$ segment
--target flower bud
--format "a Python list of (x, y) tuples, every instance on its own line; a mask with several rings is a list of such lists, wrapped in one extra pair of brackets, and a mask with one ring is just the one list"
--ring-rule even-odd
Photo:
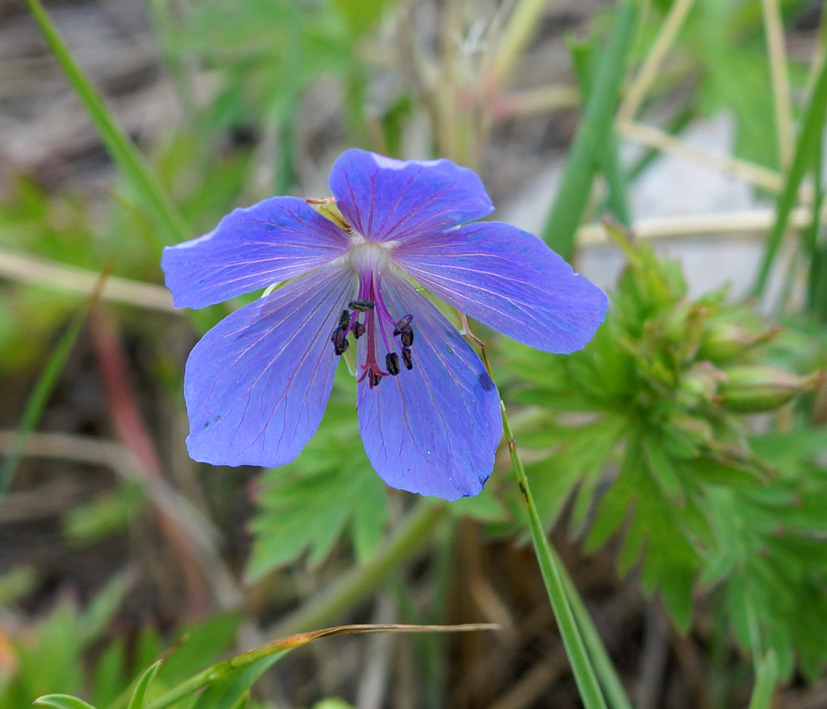
[(711, 403), (717, 399), (717, 393), (720, 383), (726, 379), (726, 375), (716, 368), (710, 362), (698, 362), (681, 377), (675, 398), (678, 405), (685, 409), (692, 409), (697, 406)]
[(765, 412), (779, 407), (801, 394), (818, 386), (824, 377), (823, 371), (817, 371), (805, 376), (799, 376), (786, 371), (771, 367), (756, 365), (734, 367), (726, 371), (727, 378), (718, 391), (722, 405), (731, 411), (743, 413), (752, 413)]
[(778, 327), (774, 327), (761, 333), (756, 333), (739, 326), (726, 323), (719, 323), (714, 325), (704, 334), (698, 355), (702, 359), (718, 362), (728, 361), (745, 353), (752, 348), (758, 345), (769, 341), (777, 336), (781, 329)]

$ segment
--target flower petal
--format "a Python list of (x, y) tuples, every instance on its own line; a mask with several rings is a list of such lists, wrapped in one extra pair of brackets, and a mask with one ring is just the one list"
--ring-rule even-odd
[(208, 332), (191, 352), (186, 368), (184, 388), (191, 428), (187, 443), (192, 459), (217, 465), (255, 465), (268, 467), (284, 464), (294, 459), (318, 428), (330, 393), (338, 359), (329, 340), (343, 305), (357, 294), (357, 281), (353, 272), (334, 267), (314, 272), (231, 314)]
[[(369, 388), (367, 378), (359, 384), (358, 407), (360, 429), (367, 455), (378, 474), (392, 487), (449, 500), (478, 494), (492, 471), (495, 453), (503, 431), (498, 393), (483, 364), (471, 347), (434, 307), (400, 278), (385, 274), (382, 281), (384, 299), (392, 314), (412, 314), (415, 339), (412, 349), (413, 370), (401, 370), (398, 376), (385, 376), (378, 387)], [(365, 337), (360, 342), (360, 362), (365, 360)]]
[(235, 210), (223, 218), (215, 230), (201, 237), (164, 249), (161, 263), (176, 307), (201, 308), (285, 280), (293, 278), (332, 261), (346, 253), (350, 240), (344, 231), (317, 213), (302, 200), (292, 197), (273, 197), (248, 208)]
[(534, 348), (557, 353), (569, 353), (583, 348), (603, 321), (608, 308), (607, 296), (586, 278), (573, 272), (571, 266), (537, 237), (510, 225), (498, 221), (466, 225), (446, 233), (438, 238), (402, 244), (392, 252), (393, 260), (424, 286), (452, 305), (484, 323)]
[(458, 166), (449, 160), (417, 161), (400, 161), (352, 148), (341, 155), (332, 168), (329, 185), (341, 212), (356, 231), (370, 241), (412, 240), (419, 236), (442, 231), (466, 222), (485, 217), (493, 211), (493, 206), (479, 178), (473, 171)]

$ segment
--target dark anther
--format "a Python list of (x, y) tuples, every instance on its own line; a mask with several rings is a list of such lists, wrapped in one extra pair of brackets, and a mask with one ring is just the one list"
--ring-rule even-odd
[(381, 375), (376, 373), (372, 373), (372, 382), (373, 386), (378, 386), (382, 379)]
[(364, 312), (373, 310), (375, 306), (374, 302), (366, 299), (361, 299), (352, 301), (347, 306), (352, 309), (360, 312)]
[(414, 333), (413, 329), (409, 326), (408, 328), (400, 333), (400, 341), (404, 347), (411, 347), (413, 343), (414, 339)]
[(385, 359), (386, 367), (388, 373), (394, 376), (398, 375), (400, 371), (399, 364), (399, 356), (394, 352), (387, 354)]
[(365, 325), (357, 321), (354, 325), (352, 329), (355, 338), (358, 339), (365, 333)]
[(337, 328), (331, 337), (331, 341), (333, 344), (335, 354), (340, 356), (346, 352), (349, 347), (349, 341), (347, 337), (345, 329)]
[(408, 314), (398, 321), (393, 332), (394, 335), (399, 335), (406, 332), (411, 330), (410, 325), (413, 319), (412, 315)]
[(349, 310), (346, 309), (341, 312), (339, 323), (339, 328), (345, 330), (349, 327), (351, 314), (350, 314)]
[(410, 348), (406, 347), (402, 347), (402, 359), (405, 366), (407, 370), (412, 370), (413, 366), (412, 359), (412, 354)]

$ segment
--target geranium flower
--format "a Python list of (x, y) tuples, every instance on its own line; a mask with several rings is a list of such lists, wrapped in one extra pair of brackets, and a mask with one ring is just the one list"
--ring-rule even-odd
[(421, 291), (423, 287), (454, 307), (514, 339), (542, 350), (567, 354), (584, 347), (607, 312), (607, 297), (535, 236), (503, 222), (470, 222), (488, 216), (494, 209), (477, 174), (446, 160), (404, 162), (359, 150), (348, 150), (336, 161), (330, 176), (331, 201), (275, 197), (225, 216), (213, 232), (164, 250), (162, 264), (176, 307), (200, 308), (275, 284), (262, 298), (226, 317), (200, 340), (187, 360), (184, 389), (191, 429), (187, 442), (192, 459), (217, 465), (278, 466), (292, 461), (316, 432), (327, 404), (339, 358), (355, 341), (358, 367), (358, 412), (360, 431), (369, 460), (380, 476), (393, 487), (450, 500), (479, 493), (491, 472), (502, 429), (498, 392), (476, 352)]

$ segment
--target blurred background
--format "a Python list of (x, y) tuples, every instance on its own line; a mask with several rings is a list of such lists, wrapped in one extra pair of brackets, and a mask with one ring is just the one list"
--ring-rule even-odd
[(577, 707), (580, 701), (537, 566), (505, 445), (484, 494), (449, 506), (385, 488), (362, 453), (354, 407), (355, 384), (342, 367), (322, 429), (294, 463), (276, 470), (209, 467), (188, 459), (182, 381), (185, 358), (202, 333), (245, 299), (197, 313), (174, 310), (159, 265), (161, 247), (208, 232), (226, 212), (273, 195), (328, 197), (328, 170), (342, 150), (356, 146), (403, 159), (446, 157), (479, 171), (502, 219), (538, 234), (610, 294), (613, 314), (589, 350), (569, 359), (533, 352), (480, 326), (544, 522), (634, 707), (827, 707), (827, 393), (820, 373), (827, 362), (823, 139), (827, 101), (824, 4), (821, 0), (100, 0), (0, 0), (0, 672), (0, 708), (17, 709), (52, 691), (79, 695), (98, 708), (126, 706), (130, 681), (166, 651), (168, 660), (156, 678), (159, 694), (220, 658), (293, 633), (340, 623), (500, 623), (500, 631), (467, 635), (367, 636), (325, 639), (294, 652), (257, 681), (247, 706), (260, 708)]

